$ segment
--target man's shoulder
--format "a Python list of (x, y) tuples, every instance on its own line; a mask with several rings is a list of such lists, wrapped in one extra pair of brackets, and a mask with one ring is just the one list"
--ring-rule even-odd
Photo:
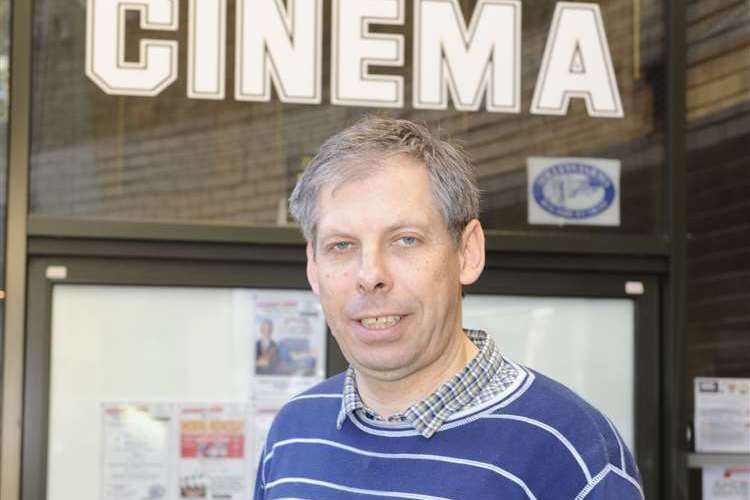
[(623, 473), (636, 483), (639, 481), (639, 473), (633, 457), (626, 444), (622, 439), (615, 426), (607, 416), (568, 387), (540, 373), (527, 368), (534, 379), (527, 391), (512, 404), (500, 410), (497, 414), (524, 420), (567, 448), (585, 468), (589, 468), (592, 476), (603, 471), (613, 469)]
[(525, 368), (534, 379), (528, 390), (524, 393), (524, 397), (518, 398), (517, 403), (514, 407), (525, 412), (551, 418), (556, 416), (562, 420), (580, 420), (582, 417), (607, 420), (605, 416), (595, 407), (567, 386), (541, 373), (529, 368)]
[(332, 414), (333, 421), (335, 425), (335, 417), (341, 405), (345, 373), (339, 373), (292, 397), (281, 407), (274, 420), (274, 427), (292, 425), (304, 418), (304, 422), (310, 424), (312, 417), (330, 419)]
[(292, 399), (306, 397), (308, 398), (318, 396), (342, 395), (346, 372), (342, 372), (328, 378), (293, 397)]
[(557, 430), (564, 435), (570, 435), (580, 440), (587, 438), (599, 442), (618, 442), (620, 438), (610, 420), (598, 409), (565, 385), (541, 373), (530, 370), (534, 377), (534, 382), (523, 398), (519, 398), (516, 405), (508, 409), (544, 423)]

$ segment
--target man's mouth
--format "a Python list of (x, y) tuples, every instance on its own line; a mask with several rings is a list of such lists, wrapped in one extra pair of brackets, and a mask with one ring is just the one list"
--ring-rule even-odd
[(362, 318), (359, 322), (366, 328), (372, 330), (377, 330), (390, 328), (400, 321), (401, 316), (397, 315), (388, 315), (386, 316), (382, 316)]

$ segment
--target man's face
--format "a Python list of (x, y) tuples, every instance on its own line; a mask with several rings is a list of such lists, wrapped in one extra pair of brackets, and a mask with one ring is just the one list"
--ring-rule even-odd
[(270, 340), (272, 333), (272, 329), (273, 329), (272, 325), (269, 321), (265, 320), (260, 325), (260, 331), (261, 335), (264, 340)]
[(345, 183), (334, 190), (325, 190), (320, 194), (316, 249), (308, 244), (308, 278), (314, 292), (318, 294), (331, 330), (348, 361), (362, 374), (381, 380), (399, 380), (425, 369), (443, 357), (454, 355), (461, 340), (461, 285), (476, 281), (483, 267), (484, 259), (483, 237), (477, 220), (469, 224), (459, 245), (455, 244), (432, 197), (428, 174), (423, 164), (409, 157), (398, 156), (386, 160), (370, 177)]

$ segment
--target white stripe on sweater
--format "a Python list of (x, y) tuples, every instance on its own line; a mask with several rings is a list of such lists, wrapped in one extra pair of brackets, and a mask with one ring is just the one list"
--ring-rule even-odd
[(557, 438), (569, 451), (581, 468), (585, 476), (587, 482), (591, 482), (592, 478), (590, 472), (582, 457), (581, 456), (569, 440), (562, 435), (558, 430), (540, 421), (526, 417), (516, 415), (502, 414), (497, 415), (488, 415), (481, 417), (484, 419), (492, 419), (511, 420), (523, 422), (540, 428), (548, 432)]
[(390, 497), (414, 500), (452, 500), (445, 497), (438, 497), (426, 495), (411, 493), (390, 491), (374, 490), (351, 487), (329, 482), (299, 477), (285, 477), (274, 481), (266, 485), (266, 490), (281, 484), (293, 484), (298, 483), (307, 484), (329, 488), (350, 493), (356, 493), (366, 495), (371, 495), (385, 497)]
[(635, 487), (639, 494), (641, 499), (643, 499), (644, 495), (640, 485), (636, 480), (620, 469), (611, 464), (607, 464), (581, 491), (575, 498), (574, 500), (582, 500), (611, 472), (615, 473), (629, 482)]
[(343, 394), (319, 393), (321, 394), (316, 394), (302, 395), (294, 397), (287, 401), (287, 403), (295, 402), (295, 401), (307, 399), (315, 399), (324, 398), (341, 399)]
[(621, 467), (624, 471), (626, 468), (623, 445), (621, 441), (618, 433), (613, 424), (608, 417), (604, 416), (612, 431), (616, 439), (619, 449), (620, 459), (621, 463)]
[(329, 446), (361, 455), (380, 458), (391, 459), (424, 460), (456, 464), (479, 468), (490, 471), (507, 479), (519, 486), (526, 494), (530, 500), (537, 500), (526, 484), (520, 478), (501, 468), (491, 464), (468, 459), (440, 455), (405, 453), (386, 453), (364, 450), (328, 440), (311, 438), (294, 438), (276, 442), (273, 446), (271, 452), (264, 458), (264, 466), (267, 461), (271, 459), (276, 449), (280, 447), (292, 444), (315, 444)]

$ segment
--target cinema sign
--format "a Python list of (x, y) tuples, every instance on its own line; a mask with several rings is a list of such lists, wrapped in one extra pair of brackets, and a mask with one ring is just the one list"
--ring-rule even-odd
[[(418, 109), (447, 109), (449, 94), (454, 108), (464, 111), (477, 111), (484, 96), (487, 112), (519, 113), (521, 109), (521, 0), (478, 0), (469, 23), (463, 17), (457, 0), (414, 0), (412, 106)], [(241, 101), (270, 101), (272, 84), (281, 102), (316, 104), (322, 103), (322, 0), (236, 0), (234, 99)], [(531, 105), (531, 114), (565, 115), (571, 98), (583, 98), (590, 117), (623, 117), (623, 110), (600, 10), (596, 3), (558, 2), (554, 13)], [(175, 82), (178, 72), (178, 41), (142, 38), (137, 62), (125, 61), (125, 11), (138, 10), (143, 30), (178, 30), (178, 0), (87, 0), (86, 74), (108, 95), (155, 96)], [(404, 64), (404, 35), (370, 32), (370, 25), (402, 25), (404, 21), (404, 0), (332, 0), (330, 98), (331, 104), (399, 108), (404, 106), (404, 78), (394, 75), (370, 74), (370, 65), (400, 67)], [(225, 99), (227, 10), (226, 0), (189, 0), (187, 96), (196, 99)]]

